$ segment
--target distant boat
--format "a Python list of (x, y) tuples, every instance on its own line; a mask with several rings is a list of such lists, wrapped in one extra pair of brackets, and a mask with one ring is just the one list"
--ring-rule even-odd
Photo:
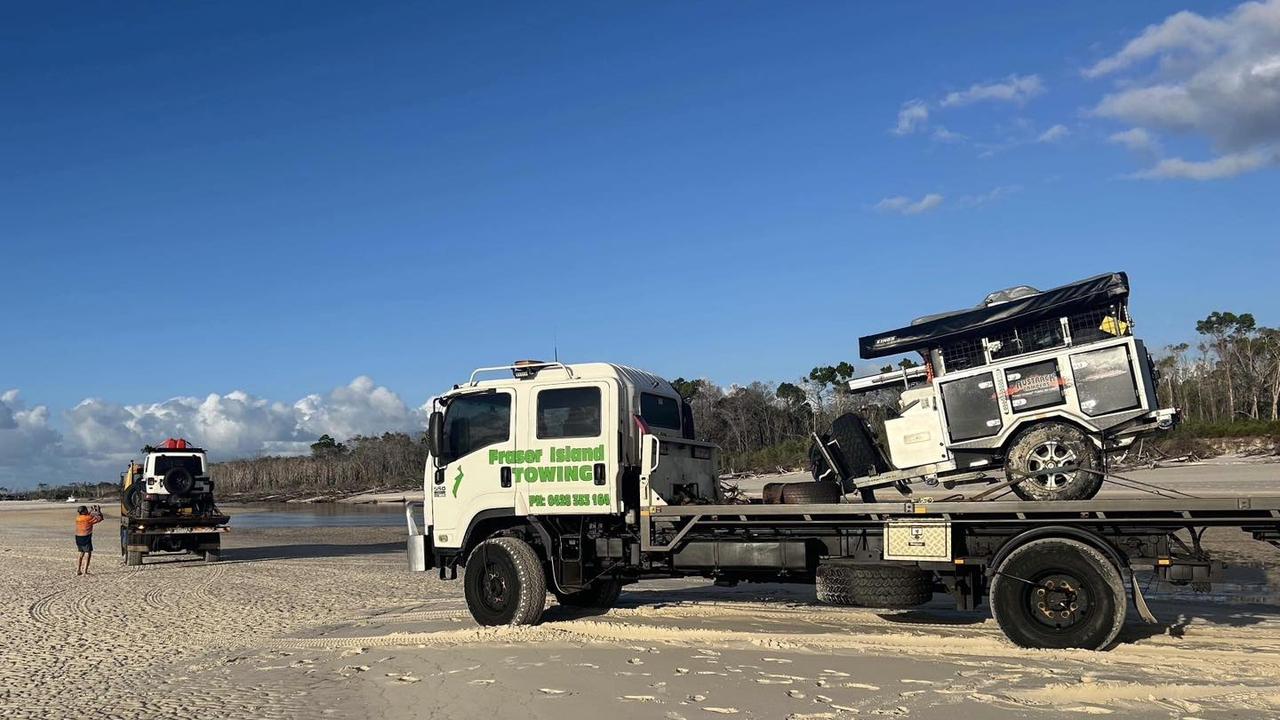
[(73, 503), (77, 502), (77, 498), (73, 496), (68, 496), (65, 502), (68, 503)]

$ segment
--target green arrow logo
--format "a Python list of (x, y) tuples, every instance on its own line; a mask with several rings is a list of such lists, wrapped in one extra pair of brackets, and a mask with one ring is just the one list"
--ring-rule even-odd
[(452, 496), (456, 498), (459, 486), (464, 476), (463, 471), (461, 467), (458, 467), (458, 472), (454, 480), (452, 488)]

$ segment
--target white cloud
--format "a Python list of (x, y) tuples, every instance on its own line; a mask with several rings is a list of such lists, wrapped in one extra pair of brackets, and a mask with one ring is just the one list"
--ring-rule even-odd
[[(28, 408), (17, 390), (9, 390), (0, 395), (0, 485), (10, 485), (12, 477), (37, 478), (40, 474), (43, 455), (58, 444), (60, 438), (58, 432), (49, 426), (49, 412), (46, 406), (40, 405)], [(29, 484), (34, 485), (44, 479), (36, 479)]]
[(1000, 82), (972, 84), (968, 89), (949, 93), (940, 103), (942, 107), (951, 107), (986, 101), (1012, 102), (1020, 104), (1035, 96), (1044, 92), (1044, 87), (1039, 75), (1012, 75)]
[[(33, 486), (38, 482), (60, 483), (112, 479), (120, 464), (137, 455), (140, 447), (172, 437), (184, 437), (208, 449), (214, 460), (260, 455), (308, 452), (309, 444), (324, 433), (341, 440), (391, 431), (418, 431), (426, 422), (422, 408), (409, 409), (396, 393), (364, 376), (328, 393), (309, 395), (291, 404), (257, 397), (238, 390), (223, 394), (176, 397), (162, 402), (121, 405), (89, 397), (65, 413), (67, 432), (63, 436), (49, 425), (49, 410), (42, 405), (28, 410), (13, 390), (0, 395), (0, 484), (15, 487)], [(33, 481), (33, 471), (39, 467), (41, 478)]]
[(1227, 178), (1250, 172), (1277, 163), (1277, 156), (1273, 153), (1258, 151), (1223, 155), (1206, 161), (1190, 161), (1179, 158), (1169, 158), (1159, 161), (1155, 166), (1131, 175), (1131, 177), (1141, 179), (1186, 179), (1202, 181)]
[(1114, 76), (1118, 81), (1118, 89), (1105, 95), (1091, 110), (1094, 115), (1125, 122), (1144, 130), (1154, 129), (1206, 138), (1220, 156), (1204, 161), (1167, 160), (1134, 177), (1209, 179), (1229, 177), (1273, 165), (1280, 142), (1280, 0), (1244, 3), (1220, 17), (1204, 17), (1192, 12), (1180, 12), (1148, 27), (1117, 52), (1083, 71), (1087, 77)]
[(942, 195), (934, 193), (924, 195), (918, 202), (904, 196), (893, 196), (882, 199), (875, 205), (875, 209), (885, 212), (892, 212), (904, 215), (915, 215), (930, 211), (941, 205), (944, 199)]
[(942, 126), (938, 126), (931, 134), (931, 138), (936, 141), (951, 143), (961, 143), (967, 140), (966, 136), (959, 133), (953, 132)]
[(1160, 145), (1153, 135), (1143, 128), (1131, 128), (1131, 129), (1111, 134), (1108, 138), (1108, 142), (1121, 145), (1135, 152), (1148, 152), (1159, 153)]
[(1037, 142), (1042, 143), (1054, 143), (1066, 137), (1070, 134), (1070, 130), (1065, 126), (1061, 124), (1056, 124), (1040, 134), (1037, 138)]
[(999, 200), (1019, 192), (1023, 189), (1021, 185), (1001, 185), (993, 188), (989, 191), (975, 195), (968, 195), (961, 198), (958, 204), (962, 207), (969, 208), (979, 207)]
[(908, 135), (924, 127), (927, 123), (929, 112), (927, 105), (922, 100), (912, 100), (903, 104), (898, 113), (896, 126), (890, 131), (897, 135)]

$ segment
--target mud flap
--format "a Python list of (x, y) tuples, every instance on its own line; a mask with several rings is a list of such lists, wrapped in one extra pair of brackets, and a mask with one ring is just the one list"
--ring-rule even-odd
[(1148, 606), (1142, 593), (1135, 573), (1130, 572), (1130, 579), (1134, 606), (1142, 620), (1150, 624), (1158, 624), (1159, 622)]

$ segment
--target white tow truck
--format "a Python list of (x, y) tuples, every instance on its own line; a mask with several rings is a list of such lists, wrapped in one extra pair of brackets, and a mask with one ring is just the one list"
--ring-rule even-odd
[(485, 625), (537, 623), (550, 592), (564, 605), (610, 607), (625, 584), (656, 577), (705, 576), (723, 585), (755, 581), (813, 583), (824, 602), (876, 608), (902, 608), (926, 603), (936, 591), (950, 594), (962, 610), (986, 603), (1010, 640), (1026, 647), (1103, 649), (1112, 643), (1126, 617), (1130, 594), (1139, 617), (1154, 623), (1134, 571), (1150, 570), (1169, 582), (1207, 585), (1214, 563), (1199, 541), (1204, 527), (1235, 526), (1273, 544), (1280, 539), (1280, 497), (1197, 498), (1153, 488), (1151, 498), (1013, 501), (863, 502), (859, 494), (827, 479), (795, 485), (802, 490), (747, 502), (726, 500), (719, 487), (715, 446), (695, 440), (689, 409), (670, 384), (655, 375), (619, 365), (524, 362), (481, 370), (433, 401), (427, 440), (430, 448), (421, 525), (408, 506), (410, 567), (455, 579), (462, 567), (465, 598), (474, 620)]

